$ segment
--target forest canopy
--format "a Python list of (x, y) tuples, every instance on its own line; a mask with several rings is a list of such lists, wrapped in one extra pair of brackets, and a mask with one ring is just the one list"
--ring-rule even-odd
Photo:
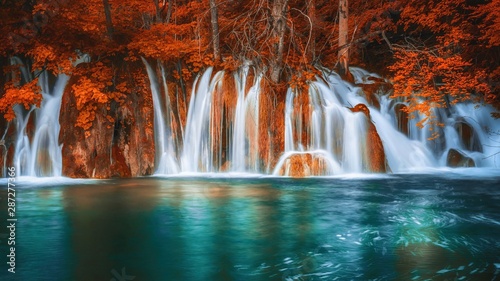
[[(168, 74), (168, 83), (176, 85), (185, 96), (189, 85), (200, 71), (209, 66), (233, 71), (243, 64), (250, 64), (265, 75), (272, 85), (304, 85), (324, 68), (337, 70), (348, 65), (355, 65), (377, 72), (390, 79), (394, 85), (393, 97), (405, 99), (410, 103), (409, 110), (429, 113), (431, 107), (445, 107), (452, 103), (470, 100), (483, 101), (500, 109), (499, 81), (500, 71), (500, 1), (434, 0), (419, 1), (413, 0), (391, 1), (346, 0), (336, 1), (312, 0), (199, 0), (195, 1), (175, 0), (1, 0), (0, 5), (2, 23), (0, 27), (0, 65), (3, 71), (0, 80), (0, 110), (8, 121), (14, 118), (13, 105), (21, 104), (26, 108), (40, 103), (41, 97), (36, 81), (37, 73), (43, 70), (56, 74), (65, 73), (78, 78), (78, 83), (72, 84), (80, 113), (77, 126), (87, 129), (92, 124), (94, 112), (99, 105), (122, 102), (124, 96), (132, 92), (148, 96), (144, 81), (147, 76), (140, 58), (161, 63)], [(19, 74), (21, 70), (19, 61), (28, 66), (33, 78), (29, 81)]]

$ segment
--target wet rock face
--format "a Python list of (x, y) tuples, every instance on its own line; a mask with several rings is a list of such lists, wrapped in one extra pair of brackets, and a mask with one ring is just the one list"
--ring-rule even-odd
[[(126, 105), (122, 106), (118, 109), (118, 116), (114, 125), (112, 164), (116, 166), (113, 170), (115, 171), (115, 176), (136, 176), (149, 175), (154, 173), (155, 150), (153, 124), (153, 109), (152, 105), (147, 106), (147, 102), (142, 97), (133, 95), (131, 98), (137, 102), (130, 102)], [(130, 168), (130, 172), (126, 171), (126, 167)]]
[[(366, 143), (367, 151), (367, 166), (368, 172), (383, 173), (387, 172), (386, 165), (386, 159), (383, 144), (380, 137), (374, 124), (369, 121)], [(362, 112), (370, 121), (370, 110), (366, 105), (362, 104), (357, 104), (356, 106), (349, 109), (353, 112)]]
[(372, 76), (368, 78), (369, 82), (362, 84), (358, 84), (356, 85), (361, 87), (365, 95), (365, 97), (369, 104), (379, 109), (380, 109), (380, 104), (377, 98), (377, 93), (386, 93), (394, 88), (392, 84), (385, 81), (385, 79), (374, 77)]
[(371, 122), (367, 134), (367, 144), (368, 162), (369, 160), (368, 167), (370, 172), (380, 173), (384, 173), (387, 171), (386, 166), (386, 159), (383, 144), (375, 126)]
[[(9, 122), (4, 119), (3, 116), (0, 116), (0, 128), (5, 128), (4, 131), (0, 131), (0, 137), (0, 177), (6, 177), (8, 172), (7, 169), (9, 167), (14, 166), (13, 157), (14, 159), (15, 146), (16, 130), (14, 121)], [(5, 137), (2, 136), (5, 134)]]
[(407, 136), (409, 136), (409, 126), (408, 128), (409, 116), (407, 106), (404, 104), (400, 103), (395, 105), (394, 109), (397, 120), (396, 119), (397, 123), (398, 130)]
[(461, 139), (463, 144), (467, 150), (474, 151), (483, 152), (483, 149), (480, 141), (478, 136), (475, 131), (469, 124), (464, 121), (459, 121), (454, 126), (458, 133)]
[[(63, 96), (60, 117), (60, 128), (59, 143), (63, 144), (62, 148), (63, 168), (62, 172), (63, 176), (78, 178), (96, 178), (125, 177), (147, 175), (154, 173), (154, 142), (152, 125), (153, 115), (152, 106), (146, 106), (148, 101), (138, 95), (130, 94), (122, 106), (113, 102), (109, 108), (102, 106), (97, 109), (95, 118), (87, 136), (82, 128), (74, 126), (78, 115), (74, 93), (71, 86), (77, 79), (71, 77)], [(110, 116), (116, 121), (112, 123), (106, 116)]]
[(71, 78), (63, 95), (60, 116), (60, 128), (59, 143), (63, 144), (62, 149), (62, 175), (77, 178), (109, 178), (111, 175), (110, 165), (111, 167), (111, 142), (113, 132), (106, 120), (101, 115), (104, 109), (99, 109), (91, 128), (89, 137), (85, 137), (85, 131), (81, 128), (75, 126), (78, 115), (76, 108), (76, 102), (74, 93), (71, 87), (76, 79)]
[(357, 105), (349, 109), (353, 112), (362, 112), (369, 120), (370, 118), (370, 111), (368, 107), (364, 104), (357, 104)]
[(473, 159), (465, 155), (459, 151), (455, 149), (451, 149), (448, 151), (447, 162), (447, 166), (452, 167), (476, 167), (475, 163)]

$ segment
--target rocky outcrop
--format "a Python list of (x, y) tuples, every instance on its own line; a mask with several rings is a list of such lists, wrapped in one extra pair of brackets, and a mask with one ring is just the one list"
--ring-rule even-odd
[(383, 144), (377, 131), (375, 126), (370, 121), (369, 128), (367, 134), (367, 149), (369, 165), (368, 166), (370, 172), (379, 173), (383, 173), (387, 172), (387, 163), (384, 149)]
[(384, 79), (371, 76), (367, 78), (368, 82), (358, 84), (356, 85), (361, 87), (364, 93), (365, 97), (369, 104), (379, 109), (380, 109), (380, 105), (376, 95), (379, 93), (386, 93), (393, 89), (393, 84), (389, 83)]
[(383, 144), (375, 126), (370, 120), (370, 110), (365, 104), (359, 104), (354, 107), (349, 109), (353, 112), (362, 112), (367, 118), (369, 120), (368, 125), (368, 130), (366, 135), (367, 161), (368, 161), (367, 166), (368, 172), (383, 173), (387, 172), (386, 163), (387, 163), (384, 149)]
[(285, 160), (279, 171), (279, 176), (288, 176), (298, 178), (310, 176), (321, 176), (328, 175), (329, 168), (329, 164), (327, 159), (325, 159), (323, 155), (311, 153), (298, 153), (290, 156)]
[(451, 149), (448, 151), (447, 160), (447, 166), (452, 167), (474, 167), (476, 166), (474, 160), (463, 153), (455, 149)]
[(63, 95), (60, 118), (61, 128), (59, 138), (59, 143), (63, 144), (62, 148), (63, 168), (62, 175), (77, 178), (96, 178), (125, 177), (147, 175), (154, 173), (154, 159), (155, 155), (152, 123), (153, 117), (153, 110), (151, 104), (151, 97), (144, 97), (135, 93), (126, 96), (126, 100), (121, 104), (113, 101), (110, 106), (100, 106), (96, 111), (96, 115), (91, 127), (87, 133), (81, 128), (75, 126), (78, 115), (74, 93), (71, 86), (77, 78), (71, 78)]

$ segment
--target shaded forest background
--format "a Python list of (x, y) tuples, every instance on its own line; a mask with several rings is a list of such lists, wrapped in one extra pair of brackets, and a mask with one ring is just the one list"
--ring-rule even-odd
[[(78, 110), (60, 116), (73, 121), (78, 139), (79, 133), (89, 137), (96, 124), (107, 129), (128, 126), (126, 116), (144, 115), (145, 136), (149, 139), (153, 129), (151, 92), (145, 66), (141, 58), (156, 66), (159, 82), (164, 77), (174, 114), (172, 124), (174, 135), (184, 125), (192, 86), (196, 75), (211, 65), (218, 70), (235, 71), (244, 64), (252, 66), (253, 74), (264, 73), (264, 98), (271, 101), (268, 109), (283, 112), (286, 89), (290, 86), (305, 91), (309, 82), (325, 68), (338, 71), (350, 80), (346, 65), (355, 65), (380, 74), (392, 81), (392, 97), (405, 100), (409, 103), (408, 112), (425, 112), (432, 119), (430, 107), (446, 107), (453, 103), (471, 100), (490, 104), (500, 110), (499, 80), (500, 69), (500, 0), (482, 1), (460, 0), (427, 1), (407, 0), (348, 0), (335, 1), (319, 0), (195, 0), (85, 0), (0, 0), (0, 67), (3, 72), (0, 76), (0, 101), (1, 123), (6, 124), (15, 118), (13, 105), (20, 104), (27, 110), (33, 105), (39, 106), (42, 100), (38, 79), (41, 71), (49, 71), (53, 80), (60, 72), (72, 76), (67, 87), (73, 94), (62, 102)], [(220, 106), (235, 103), (236, 95), (225, 94)], [(25, 68), (32, 74), (28, 80), (20, 72)], [(142, 113), (137, 113), (136, 102), (141, 104)], [(498, 112), (491, 117), (500, 117)]]
[[(80, 93), (79, 110), (86, 116), (96, 105), (118, 100), (138, 87), (130, 79), (145, 76), (144, 68), (138, 61), (141, 56), (149, 60), (159, 60), (166, 66), (170, 82), (187, 85), (204, 67), (211, 66), (232, 70), (247, 62), (262, 70), (267, 69), (269, 80), (274, 83), (302, 83), (312, 78), (318, 65), (333, 69), (337, 67), (339, 49), (348, 47), (350, 63), (391, 78), (395, 86), (394, 96), (418, 97), (443, 105), (448, 94), (460, 101), (478, 94), (487, 102), (499, 106), (498, 92), (500, 29), (500, 1), (475, 1), (455, 0), (433, 1), (383, 1), (349, 0), (348, 29), (348, 42), (339, 46), (339, 1), (308, 0), (304, 1), (282, 0), (227, 1), (203, 0), (196, 1), (168, 0), (92, 0), (80, 1), (58, 0), (31, 0), (25, 1), (1, 0), (0, 54), (3, 71), (0, 109), (8, 120), (13, 119), (12, 105), (19, 102), (27, 106), (40, 103), (40, 96), (36, 90), (36, 81), (18, 81), (20, 76), (12, 77), (17, 65), (10, 65), (8, 58), (16, 55), (29, 62), (32, 71), (44, 69), (56, 74), (61, 72), (81, 76), (76, 90)], [(77, 68), (71, 64), (84, 54), (89, 57), (88, 63)], [(79, 119), (78, 126), (87, 127), (90, 116)], [(414, 109), (425, 110), (426, 102), (418, 106)], [(182, 88), (183, 95), (189, 94)]]

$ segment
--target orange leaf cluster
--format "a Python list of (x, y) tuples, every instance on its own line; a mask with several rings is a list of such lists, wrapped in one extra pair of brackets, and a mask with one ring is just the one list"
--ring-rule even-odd
[(0, 112), (4, 112), (4, 118), (9, 121), (15, 118), (15, 114), (13, 108), (17, 104), (21, 105), (27, 110), (31, 109), (31, 105), (40, 106), (41, 101), (42, 97), (40, 93), (41, 90), (38, 84), (38, 78), (36, 78), (31, 81), (21, 86), (16, 86), (12, 81), (6, 84), (4, 90), (6, 91), (0, 99)]
[[(491, 70), (490, 58), (481, 56), (476, 46), (482, 32), (476, 28), (470, 18), (482, 18), (486, 21), (493, 21), (492, 16), (495, 12), (487, 12), (483, 9), (499, 4), (495, 0), (486, 5), (471, 6), (464, 0), (426, 1), (429, 5), (423, 5), (414, 1), (407, 0), (401, 8), (400, 20), (396, 23), (407, 33), (405, 39), (392, 43), (394, 63), (387, 68), (393, 73), (394, 93), (393, 98), (402, 98), (410, 103), (409, 112), (422, 112), (432, 118), (424, 122), (433, 122), (431, 107), (445, 107), (459, 102), (470, 101), (477, 101), (483, 97), (487, 101), (494, 104), (498, 94), (494, 93), (493, 83), (489, 82), (487, 73)], [(480, 51), (489, 51), (487, 47)]]

